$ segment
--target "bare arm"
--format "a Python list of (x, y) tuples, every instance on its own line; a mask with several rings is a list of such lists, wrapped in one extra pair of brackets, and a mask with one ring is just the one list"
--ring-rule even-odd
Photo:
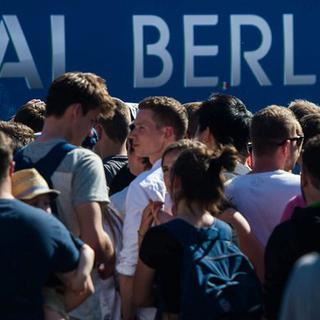
[(86, 244), (85, 244), (81, 247), (80, 252), (80, 258), (78, 266), (74, 273), (74, 276), (69, 284), (69, 288), (76, 293), (81, 293), (81, 292), (86, 290), (86, 288), (89, 284), (87, 281), (90, 276), (93, 267), (94, 261), (94, 251)]
[[(134, 283), (136, 283), (135, 276), (120, 275), (120, 293), (122, 301), (122, 312), (124, 320), (129, 320), (134, 319), (135, 313), (135, 296), (133, 292), (134, 288)], [(154, 204), (151, 200), (144, 210), (141, 220), (140, 226), (138, 230), (138, 242), (139, 248), (144, 235), (151, 225), (154, 220), (153, 214), (153, 210)]]
[(80, 204), (75, 207), (75, 210), (78, 218), (80, 229), (80, 235), (82, 240), (86, 243), (94, 250), (95, 254), (95, 261), (97, 266), (99, 266), (98, 272), (103, 279), (107, 278), (113, 273), (114, 269), (114, 251), (112, 243), (109, 237), (103, 229), (102, 220), (102, 213), (101, 208), (99, 203), (95, 202), (90, 202), (88, 203)]
[(72, 310), (78, 306), (82, 303), (93, 293), (94, 293), (94, 286), (90, 275), (89, 277), (87, 277), (85, 286), (85, 290), (82, 291), (78, 293), (75, 293), (72, 289), (66, 288), (65, 292), (64, 293), (64, 303), (65, 307), (68, 312)]
[(135, 310), (136, 312), (133, 302), (133, 290), (134, 278), (133, 276), (129, 276), (123, 275), (120, 274), (119, 278), (120, 290), (121, 301), (122, 315), (123, 320), (133, 320), (135, 317)]
[(263, 281), (264, 277), (264, 248), (253, 234), (250, 226), (246, 219), (239, 212), (232, 208), (228, 208), (218, 218), (228, 223), (233, 226), (237, 233), (239, 240), (239, 245), (241, 250), (251, 261), (260, 280)]
[(88, 245), (84, 244), (80, 250), (80, 259), (77, 268), (73, 271), (67, 273), (59, 274), (59, 278), (62, 280), (65, 285), (64, 296), (64, 302), (67, 312), (73, 309), (79, 305), (90, 295), (94, 292), (94, 289), (91, 277), (91, 272), (93, 267), (94, 259), (94, 252)]
[(149, 267), (145, 264), (139, 259), (135, 276), (134, 280), (133, 293), (133, 299), (135, 306), (140, 307), (148, 307), (152, 306), (154, 301), (152, 291), (153, 281), (154, 283), (155, 270)]

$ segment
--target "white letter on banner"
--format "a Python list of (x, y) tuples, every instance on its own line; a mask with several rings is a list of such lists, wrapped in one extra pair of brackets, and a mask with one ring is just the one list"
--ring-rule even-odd
[(218, 77), (194, 77), (194, 56), (216, 56), (219, 49), (217, 45), (207, 46), (209, 45), (194, 45), (194, 26), (215, 26), (218, 22), (218, 15), (184, 15), (183, 19), (184, 23), (184, 33), (185, 37), (184, 42), (185, 62), (185, 66), (184, 87), (201, 87), (208, 86), (210, 87), (218, 85)]
[(314, 85), (316, 82), (316, 75), (294, 75), (294, 35), (293, 18), (293, 14), (283, 14), (283, 22), (284, 30), (283, 28), (284, 44), (284, 85)]
[[(153, 87), (158, 87), (167, 83), (171, 76), (173, 71), (173, 62), (171, 56), (166, 48), (169, 42), (170, 36), (169, 28), (168, 27), (164, 20), (157, 16), (151, 15), (133, 15), (134, 49), (134, 88)], [(153, 55), (158, 57), (162, 60), (163, 68), (160, 74), (154, 77), (144, 77), (144, 41), (143, 32), (145, 26), (150, 26), (158, 29), (160, 36), (158, 42), (146, 45), (146, 55)]]
[(0, 66), (3, 61), (6, 50), (9, 43), (9, 36), (11, 40), (18, 58), (19, 62), (9, 62), (3, 63), (2, 68), (0, 74), (0, 78), (24, 77), (26, 82), (29, 89), (39, 89), (43, 87), (40, 77), (28, 45), (22, 29), (18, 20), (15, 15), (3, 15), (3, 19), (6, 26), (1, 20), (0, 27)]
[(232, 47), (231, 62), (231, 86), (239, 86), (241, 82), (241, 26), (244, 25), (254, 26), (258, 28), (262, 35), (262, 39), (261, 44), (259, 48), (253, 51), (244, 51), (244, 58), (258, 81), (261, 86), (272, 85), (269, 79), (258, 61), (264, 57), (268, 52), (271, 46), (272, 40), (272, 36), (270, 28), (268, 24), (264, 19), (259, 16), (255, 15), (231, 15), (231, 43)]
[(65, 72), (66, 61), (65, 56), (65, 21), (63, 15), (50, 15), (51, 26), (52, 56), (52, 78), (54, 79)]

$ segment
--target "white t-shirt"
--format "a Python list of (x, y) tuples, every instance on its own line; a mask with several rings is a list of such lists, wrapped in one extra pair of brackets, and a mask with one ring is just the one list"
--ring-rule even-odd
[(276, 225), (279, 224), (283, 211), (289, 199), (296, 195), (301, 193), (300, 188), (300, 176), (281, 170), (275, 171), (249, 174), (237, 177), (227, 182), (225, 188), (226, 197), (248, 221), (254, 234), (264, 247), (266, 246), (268, 239)]

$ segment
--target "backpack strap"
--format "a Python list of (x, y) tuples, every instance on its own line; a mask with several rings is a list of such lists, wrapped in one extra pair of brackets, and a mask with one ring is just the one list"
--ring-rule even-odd
[(58, 167), (62, 161), (69, 152), (73, 150), (78, 147), (71, 144), (64, 142), (59, 142), (42, 158), (33, 165), (45, 179), (48, 183), (50, 188), (52, 188), (53, 187), (51, 179), (51, 177)]
[(42, 158), (38, 161), (34, 163), (32, 162), (31, 158), (24, 155), (24, 148), (18, 151), (14, 157), (14, 161), (16, 162), (15, 171), (23, 170), (24, 169), (35, 168), (45, 179), (51, 188), (52, 188), (51, 176), (55, 171), (62, 161), (67, 154), (68, 153), (77, 147), (71, 144), (70, 144), (63, 141), (58, 143)]
[[(38, 162), (33, 163), (30, 158), (24, 155), (24, 148), (18, 151), (14, 158), (15, 163), (16, 161), (15, 171), (17, 171), (25, 169), (34, 168), (41, 174), (48, 184), (50, 188), (53, 188), (53, 184), (51, 178), (53, 174), (56, 170), (62, 161), (69, 152), (73, 150), (78, 147), (63, 141), (58, 143), (42, 158)], [(57, 202), (53, 201), (51, 203), (52, 213), (57, 214), (58, 213), (56, 203)]]
[(25, 146), (16, 152), (13, 159), (15, 163), (14, 171), (19, 171), (25, 169), (29, 169), (34, 167), (34, 165), (30, 158), (25, 156), (24, 153)]

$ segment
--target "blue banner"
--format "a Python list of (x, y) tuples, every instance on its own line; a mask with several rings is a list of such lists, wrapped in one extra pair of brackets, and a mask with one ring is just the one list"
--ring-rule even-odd
[(102, 1), (94, 0), (34, 1), (1, 0), (0, 17), (0, 118), (7, 119), (24, 103), (33, 98), (45, 99), (46, 93), (52, 80), (64, 71), (88, 71), (97, 73), (106, 79), (110, 94), (126, 101), (137, 102), (146, 96), (155, 95), (165, 95), (172, 96), (184, 103), (206, 99), (212, 92), (224, 92), (238, 96), (253, 111), (270, 104), (287, 105), (292, 99), (301, 98), (319, 102), (318, 93), (320, 45), (317, 37), (320, 2), (316, 0), (251, 1), (173, 0)]

